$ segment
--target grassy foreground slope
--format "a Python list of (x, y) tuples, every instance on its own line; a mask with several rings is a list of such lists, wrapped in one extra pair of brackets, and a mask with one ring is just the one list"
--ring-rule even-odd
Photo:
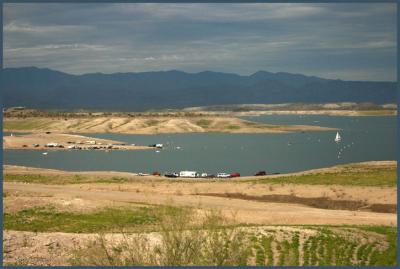
[(99, 265), (105, 266), (130, 265), (298, 265), (378, 265), (387, 266), (396, 264), (397, 217), (396, 161), (385, 161), (345, 165), (288, 175), (221, 180), (200, 180), (169, 179), (161, 177), (140, 177), (130, 173), (110, 172), (69, 172), (47, 169), (5, 166), (3, 199), (4, 205), (4, 260), (7, 265)]
[[(396, 261), (396, 244), (397, 232), (395, 227), (369, 226), (255, 226), (229, 222), (216, 211), (207, 213), (201, 218), (189, 209), (172, 207), (150, 209), (146, 207), (128, 212), (124, 217), (116, 210), (115, 215), (104, 218), (105, 211), (85, 214), (72, 214), (68, 216), (61, 212), (49, 212), (45, 218), (41, 212), (40, 218), (48, 219), (51, 225), (25, 226), (35, 233), (6, 231), (4, 245), (6, 263), (10, 265), (85, 265), (119, 266), (140, 265), (273, 265), (281, 266), (316, 265), (394, 265)], [(71, 232), (71, 224), (86, 229), (74, 231), (90, 231), (97, 230), (101, 233), (83, 234), (38, 233), (36, 227), (41, 230)], [(17, 255), (20, 247), (27, 249), (43, 248), (40, 253), (34, 253), (27, 257)], [(46, 224), (33, 215), (28, 218), (17, 220), (33, 223)], [(15, 221), (10, 227), (10, 219), (14, 218), (9, 215), (5, 217), (6, 229), (18, 225)], [(111, 221), (114, 221), (114, 233), (110, 233)], [(131, 233), (130, 227), (135, 227), (135, 233)], [(152, 234), (145, 230), (151, 226)], [(63, 221), (51, 220), (55, 217)], [(148, 214), (157, 211), (157, 215)], [(77, 241), (81, 243), (72, 244)]]

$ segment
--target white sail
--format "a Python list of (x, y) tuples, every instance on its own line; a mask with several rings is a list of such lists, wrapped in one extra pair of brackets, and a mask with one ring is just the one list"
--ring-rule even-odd
[(339, 133), (337, 132), (335, 139), (336, 143), (337, 142), (341, 141), (341, 137)]

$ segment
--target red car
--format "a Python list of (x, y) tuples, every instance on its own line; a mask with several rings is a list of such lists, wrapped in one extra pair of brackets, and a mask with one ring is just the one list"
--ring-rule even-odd
[(240, 174), (238, 173), (232, 173), (231, 172), (230, 177), (240, 177)]
[(259, 171), (254, 175), (257, 176), (262, 176), (266, 175), (266, 172), (264, 171)]

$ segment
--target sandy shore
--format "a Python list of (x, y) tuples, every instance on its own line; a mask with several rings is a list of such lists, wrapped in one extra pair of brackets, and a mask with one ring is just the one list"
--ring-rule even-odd
[[(3, 145), (4, 149), (19, 149), (40, 150), (74, 150), (78, 149), (85, 150), (93, 149), (100, 150), (136, 150), (151, 149), (147, 146), (125, 145), (121, 145), (122, 142), (111, 140), (94, 138), (86, 136), (58, 133), (34, 133), (30, 134), (24, 135), (3, 136)], [(45, 146), (49, 143), (54, 143), (58, 146), (52, 147)], [(68, 147), (76, 147), (72, 149), (69, 149)]]

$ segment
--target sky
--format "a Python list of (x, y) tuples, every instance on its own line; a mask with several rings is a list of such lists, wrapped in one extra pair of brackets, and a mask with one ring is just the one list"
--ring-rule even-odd
[(157, 71), (164, 70), (179, 70), (193, 73), (207, 70), (248, 75), (260, 71), (299, 73), (335, 79), (358, 80), (396, 81), (396, 56), (396, 3), (368, 4), (364, 3), (352, 4), (335, 3), (323, 4), (278, 4), (274, 3), (254, 4), (87, 4), (17, 4), (5, 3), (3, 13), (4, 67), (34, 66), (53, 69), (73, 74)]

